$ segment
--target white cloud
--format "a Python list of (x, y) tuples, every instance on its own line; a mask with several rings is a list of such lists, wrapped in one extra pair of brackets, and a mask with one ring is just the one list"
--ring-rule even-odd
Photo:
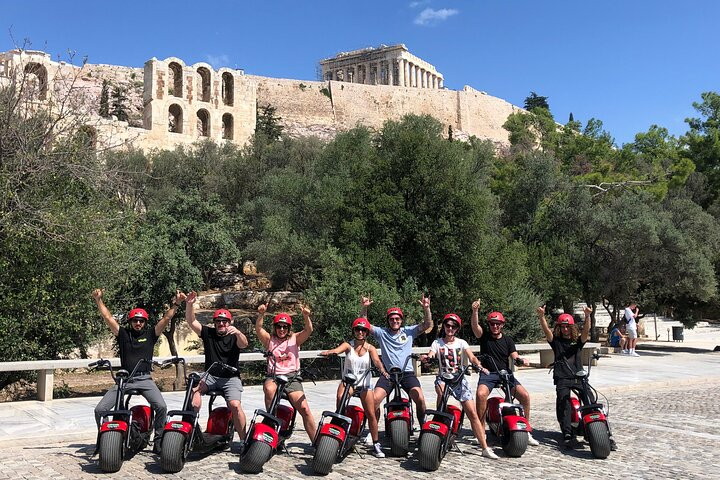
[(460, 12), (455, 9), (443, 9), (435, 10), (431, 8), (426, 8), (415, 18), (414, 23), (418, 25), (424, 26), (439, 23), (437, 22), (443, 21), (454, 15), (458, 14)]
[(221, 67), (228, 67), (230, 62), (228, 55), (224, 54), (217, 55), (207, 54), (206, 57), (207, 63), (209, 63), (213, 68), (217, 69)]
[(427, 4), (430, 3), (429, 0), (423, 0), (419, 1), (412, 1), (409, 5), (410, 8), (416, 8)]

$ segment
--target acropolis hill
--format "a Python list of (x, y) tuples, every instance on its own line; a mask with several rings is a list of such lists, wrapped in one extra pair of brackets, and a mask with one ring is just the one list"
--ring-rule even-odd
[[(293, 136), (315, 136), (326, 139), (359, 125), (377, 129), (388, 119), (398, 119), (406, 114), (428, 114), (439, 120), (456, 139), (465, 139), (471, 136), (489, 140), (500, 146), (508, 144), (508, 134), (502, 127), (508, 115), (521, 109), (503, 100), (466, 86), (460, 91), (445, 89), (443, 76), (430, 64), (411, 54), (403, 44), (346, 52), (322, 61), (323, 81), (280, 79), (245, 74), (243, 70), (213, 67), (203, 62), (187, 65), (180, 58), (150, 59), (140, 68), (85, 63), (81, 66), (53, 61), (50, 55), (42, 51), (16, 50), (0, 53), (0, 86), (14, 77), (23, 79), (37, 104), (50, 103), (72, 91), (80, 100), (83, 122), (93, 132), (99, 148), (128, 143), (139, 149), (171, 149), (178, 145), (188, 145), (200, 139), (209, 138), (219, 143), (231, 141), (243, 146), (254, 133), (257, 108), (267, 105), (274, 107), (286, 134)], [(100, 116), (100, 98), (103, 80), (126, 90), (128, 118), (126, 122)]]

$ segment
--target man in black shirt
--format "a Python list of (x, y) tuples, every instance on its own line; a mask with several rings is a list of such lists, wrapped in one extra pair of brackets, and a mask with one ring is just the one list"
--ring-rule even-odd
[[(186, 299), (186, 321), (188, 325), (202, 340), (205, 354), (205, 370), (207, 371), (214, 362), (221, 362), (237, 369), (240, 350), (248, 346), (248, 341), (245, 335), (238, 329), (231, 325), (232, 317), (229, 311), (225, 309), (219, 309), (214, 312), (213, 319), (214, 329), (199, 323), (195, 316), (194, 307), (197, 297), (196, 292), (190, 292)], [(245, 438), (246, 417), (241, 405), (243, 387), (240, 376), (222, 372), (216, 375), (207, 375), (204, 380), (200, 383), (194, 393), (192, 403), (195, 410), (199, 411), (202, 404), (201, 395), (211, 391), (221, 390), (232, 414), (234, 426), (241, 440)]]
[[(178, 291), (171, 302), (171, 306), (159, 322), (153, 328), (147, 327), (148, 315), (144, 309), (138, 308), (133, 309), (128, 316), (129, 327), (122, 328), (102, 301), (103, 289), (96, 289), (91, 293), (102, 317), (118, 341), (121, 367), (129, 372), (133, 371), (139, 361), (143, 359), (152, 360), (155, 344), (165, 328), (176, 312), (178, 304), (185, 299), (185, 294)], [(150, 376), (151, 363), (144, 363), (139, 366), (135, 376), (128, 381), (128, 388), (139, 390), (154, 411), (154, 453), (159, 453), (161, 447), (160, 443), (166, 420), (167, 406), (157, 386)], [(100, 426), (101, 412), (113, 409), (118, 385), (114, 385), (103, 397), (95, 409), (95, 417), (98, 427)]]
[[(502, 332), (505, 322), (504, 316), (499, 312), (491, 312), (488, 316), (489, 332), (484, 332), (479, 323), (478, 312), (481, 303), (477, 299), (472, 305), (471, 325), (474, 335), (480, 339), (481, 355), (488, 355), (493, 358), (494, 362), (487, 362), (482, 360), (483, 366), (491, 372), (487, 375), (481, 375), (479, 378), (476, 397), (477, 410), (484, 427), (485, 423), (485, 414), (487, 407), (487, 400), (490, 393), (500, 382), (498, 370), (509, 369), (509, 359), (520, 365), (529, 365), (529, 361), (520, 357), (516, 349), (514, 341)], [(523, 407), (528, 423), (530, 418), (530, 397), (528, 392), (511, 373), (510, 378), (511, 392)], [(539, 442), (528, 432), (528, 445), (537, 446)]]
[[(549, 328), (545, 315), (545, 306), (536, 308), (541, 328), (554, 353), (555, 358), (554, 363), (553, 378), (556, 389), (556, 414), (563, 436), (563, 443), (565, 447), (572, 448), (580, 446), (572, 431), (571, 420), (572, 415), (570, 398), (572, 387), (579, 387), (581, 381), (576, 377), (576, 372), (582, 369), (582, 350), (589, 337), (592, 308), (587, 305), (584, 309), (585, 318), (582, 331), (578, 330), (572, 315), (564, 313), (559, 316), (553, 331)], [(617, 449), (611, 434), (610, 441), (612, 450)]]

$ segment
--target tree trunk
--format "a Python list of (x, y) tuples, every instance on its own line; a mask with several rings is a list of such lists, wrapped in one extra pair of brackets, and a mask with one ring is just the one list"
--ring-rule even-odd
[[(178, 355), (177, 347), (175, 342), (174, 335), (176, 328), (176, 318), (172, 318), (170, 322), (169, 326), (163, 333), (163, 334), (167, 340), (171, 355), (177, 357)], [(176, 391), (184, 388), (184, 377), (185, 379), (184, 370), (179, 362), (176, 366), (176, 376), (173, 385), (173, 389)]]

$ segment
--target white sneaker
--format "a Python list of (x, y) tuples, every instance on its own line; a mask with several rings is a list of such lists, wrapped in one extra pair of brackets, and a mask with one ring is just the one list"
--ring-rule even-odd
[(630, 354), (629, 350), (625, 349), (620, 352), (624, 355), (628, 355)]
[(638, 357), (641, 355), (637, 354), (634, 350), (633, 352), (629, 354), (634, 357)]
[(528, 433), (528, 437), (527, 441), (528, 445), (533, 446), (539, 446), (539, 442), (535, 439), (534, 439), (530, 433)]
[(366, 446), (371, 447), (373, 447), (374, 443), (372, 439), (371, 433), (368, 433), (364, 440)]
[(499, 457), (494, 453), (492, 449), (488, 447), (489, 448), (484, 448), (482, 451), (482, 457), (493, 459), (499, 459)]
[(385, 455), (381, 448), (381, 446), (379, 442), (375, 443), (374, 442), (372, 454), (376, 457), (379, 458), (385, 458)]

